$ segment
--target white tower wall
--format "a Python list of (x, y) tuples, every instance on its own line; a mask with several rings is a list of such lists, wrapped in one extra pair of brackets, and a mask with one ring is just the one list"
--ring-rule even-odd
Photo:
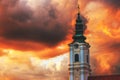
[[(88, 76), (90, 75), (90, 70), (91, 72), (90, 68), (89, 59), (89, 47), (90, 47), (88, 43), (80, 43), (76, 42), (71, 44), (70, 45), (70, 63), (69, 67), (70, 75), (70, 80), (88, 80)], [(74, 46), (78, 45), (78, 47), (77, 48)], [(77, 55), (78, 55), (78, 57), (74, 56)], [(80, 59), (75, 59), (78, 58)], [(79, 61), (76, 61), (77, 60)]]

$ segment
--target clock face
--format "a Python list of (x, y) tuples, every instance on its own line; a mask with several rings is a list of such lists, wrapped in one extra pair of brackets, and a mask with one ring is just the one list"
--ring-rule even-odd
[(77, 44), (75, 44), (74, 47), (76, 49), (80, 46)]

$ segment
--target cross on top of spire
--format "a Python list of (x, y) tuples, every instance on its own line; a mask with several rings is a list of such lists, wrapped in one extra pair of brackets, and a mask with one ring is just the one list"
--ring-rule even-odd
[(80, 9), (79, 0), (78, 1), (78, 13), (80, 13)]

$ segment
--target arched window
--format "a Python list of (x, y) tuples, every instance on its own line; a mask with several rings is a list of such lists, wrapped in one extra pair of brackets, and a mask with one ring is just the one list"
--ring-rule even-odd
[(89, 63), (89, 55), (86, 55), (87, 63)]
[(75, 54), (75, 62), (79, 62), (79, 55), (77, 54)]

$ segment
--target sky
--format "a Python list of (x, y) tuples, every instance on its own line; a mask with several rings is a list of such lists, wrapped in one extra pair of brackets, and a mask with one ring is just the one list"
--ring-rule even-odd
[[(69, 78), (68, 68), (69, 60), (69, 48), (68, 44), (72, 42), (72, 37), (74, 33), (75, 23), (77, 11), (77, 0), (0, 0), (0, 66), (0, 80), (68, 80)], [(86, 30), (85, 35), (87, 38), (86, 42), (87, 42), (91, 45), (90, 50), (90, 59), (92, 71), (93, 75), (116, 74), (120, 74), (120, 62), (119, 64), (120, 58), (119, 54), (120, 48), (120, 11), (120, 0), (79, 0), (81, 16), (83, 17), (83, 20), (87, 27)]]

